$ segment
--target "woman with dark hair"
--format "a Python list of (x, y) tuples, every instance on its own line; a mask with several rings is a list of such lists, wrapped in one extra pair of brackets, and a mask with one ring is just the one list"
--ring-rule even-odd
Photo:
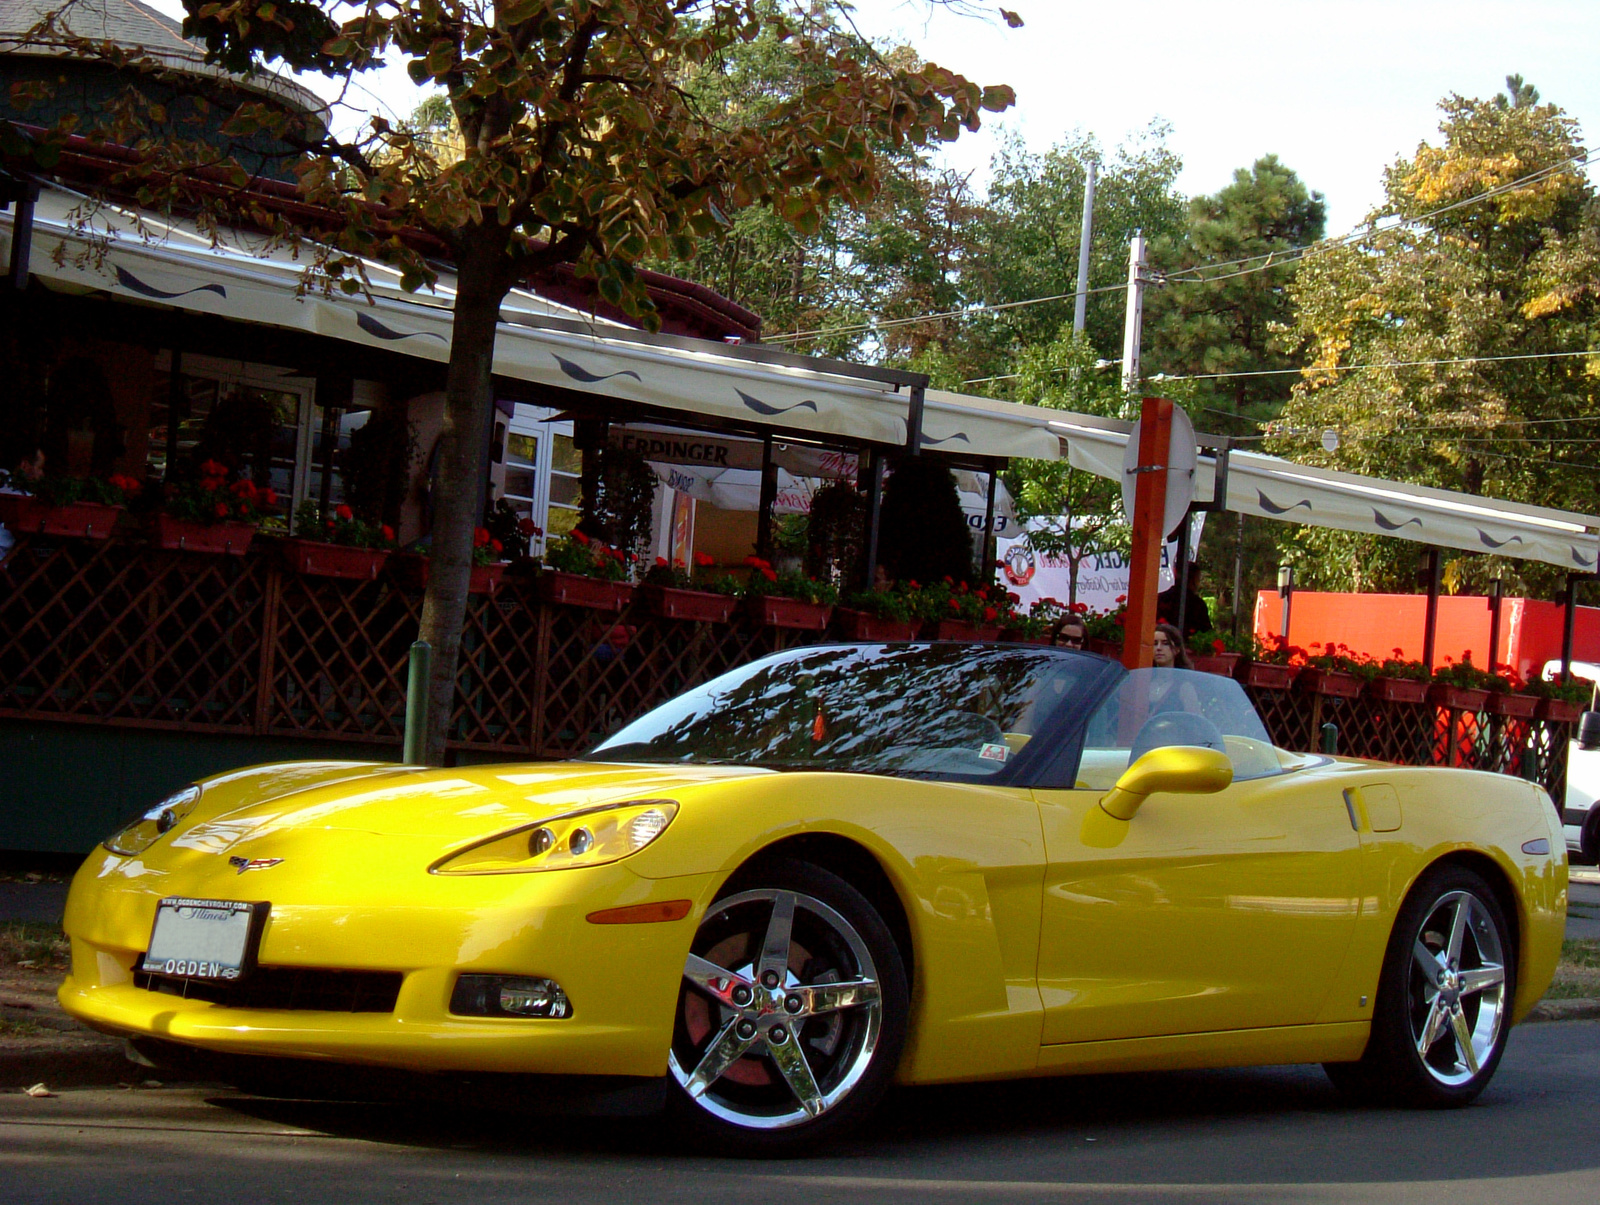
[(1153, 640), (1153, 666), (1159, 668), (1193, 669), (1193, 665), (1187, 653), (1182, 636), (1177, 627), (1169, 623), (1162, 622), (1156, 624)]

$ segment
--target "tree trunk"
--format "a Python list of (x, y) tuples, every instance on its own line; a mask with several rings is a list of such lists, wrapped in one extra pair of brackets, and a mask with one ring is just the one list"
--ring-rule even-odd
[(420, 637), (433, 646), (426, 756), (429, 765), (442, 765), (456, 693), (456, 680), (471, 568), (473, 530), (480, 524), (487, 473), (486, 450), (493, 405), (492, 365), (500, 304), (510, 286), (504, 231), (488, 225), (466, 233), (459, 263), (445, 406), (440, 438), (431, 546), (431, 568), (420, 621)]

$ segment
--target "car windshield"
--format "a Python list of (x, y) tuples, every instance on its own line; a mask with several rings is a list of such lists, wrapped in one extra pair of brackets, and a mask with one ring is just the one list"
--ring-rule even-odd
[(664, 763), (751, 764), (773, 768), (899, 774), (923, 777), (986, 777), (999, 773), (1062, 708), (1084, 702), (1084, 687), (1104, 672), (1104, 662), (1081, 654), (1027, 647), (943, 643), (927, 645), (820, 646), (789, 651), (740, 667), (669, 702), (628, 725), (585, 755), (588, 760)]
[(1175, 745), (1203, 746), (1226, 752), (1233, 764), (1235, 781), (1283, 773), (1284, 767), (1256, 711), (1240, 685), (1230, 678), (1187, 670), (1151, 668), (1129, 672), (1089, 718), (1076, 786), (1099, 790), (1109, 789), (1128, 766), (1153, 748)]

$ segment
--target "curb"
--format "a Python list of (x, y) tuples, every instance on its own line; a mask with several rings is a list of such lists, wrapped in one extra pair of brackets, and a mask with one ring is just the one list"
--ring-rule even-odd
[(1600, 999), (1590, 998), (1541, 1000), (1524, 1019), (1524, 1023), (1596, 1019), (1600, 1019)]
[(16, 1091), (31, 1084), (42, 1082), (52, 1089), (105, 1086), (139, 1081), (146, 1070), (135, 1065), (124, 1057), (121, 1044), (117, 1045), (16, 1051), (0, 1050), (0, 1092)]

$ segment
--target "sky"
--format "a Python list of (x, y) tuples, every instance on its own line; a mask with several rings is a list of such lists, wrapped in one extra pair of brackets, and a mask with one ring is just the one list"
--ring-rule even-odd
[[(984, 84), (1009, 83), (1017, 92), (1017, 107), (943, 150), (946, 162), (983, 182), (1000, 137), (1014, 135), (1039, 152), (1078, 129), (1094, 134), (1107, 149), (1159, 119), (1172, 125), (1168, 144), (1185, 162), (1179, 185), (1188, 196), (1214, 192), (1262, 154), (1275, 153), (1327, 199), (1329, 235), (1354, 228), (1382, 197), (1382, 171), (1398, 157), (1437, 137), (1438, 101), (1450, 91), (1484, 98), (1502, 90), (1507, 73), (1520, 73), (1592, 135), (1600, 129), (1600, 0), (1167, 0), (1003, 0), (1025, 20), (1023, 29), (1008, 29), (989, 0), (968, 0), (979, 16), (960, 16), (922, 0), (855, 0), (862, 33), (908, 41), (926, 58)], [(422, 96), (397, 64), (368, 78), (349, 100), (390, 116), (408, 114)], [(180, 0), (152, 0), (157, 9), (182, 17)], [(304, 83), (326, 95), (327, 82), (311, 76)]]

